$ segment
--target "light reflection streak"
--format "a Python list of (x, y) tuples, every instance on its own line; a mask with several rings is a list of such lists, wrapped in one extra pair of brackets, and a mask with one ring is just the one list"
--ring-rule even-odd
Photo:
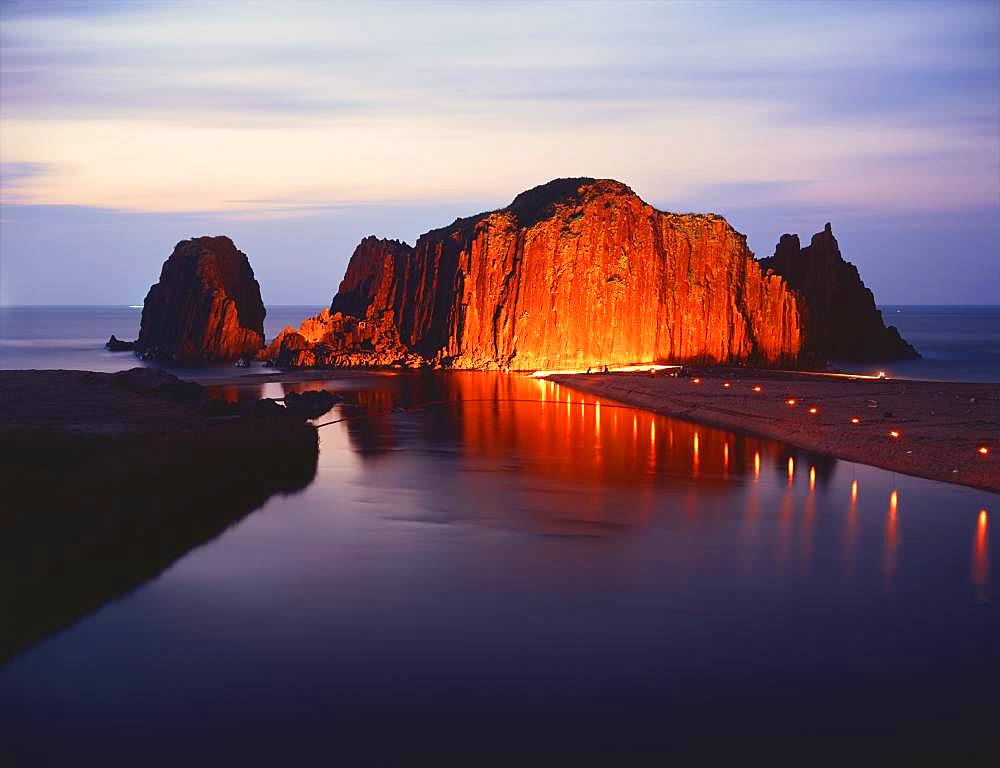
[(756, 451), (754, 457), (754, 476), (755, 482), (760, 480), (760, 465), (761, 464), (759, 451)]
[(651, 417), (650, 420), (650, 432), (649, 463), (651, 472), (655, 472), (656, 464), (655, 435), (655, 419)]
[(897, 555), (899, 534), (898, 529), (898, 492), (894, 489), (890, 495), (886, 524), (884, 570), (887, 588), (891, 587), (891, 580), (897, 566)]
[(693, 441), (692, 468), (693, 477), (697, 477), (699, 473), (700, 453), (700, 437), (698, 432), (694, 432)]
[(984, 507), (978, 514), (973, 548), (972, 569), (972, 580), (978, 599), (984, 601), (987, 597), (987, 592), (989, 577), (988, 524), (988, 512)]
[(793, 481), (794, 475), (794, 461), (793, 457), (789, 457), (787, 466), (788, 472), (788, 483), (789, 487), (791, 486)]
[(809, 473), (809, 491), (811, 495), (815, 490), (816, 476), (815, 467), (811, 465)]
[(847, 569), (849, 574), (853, 573), (858, 523), (858, 511), (857, 507), (858, 491), (858, 482), (856, 479), (852, 481), (845, 534), (845, 558), (847, 565)]

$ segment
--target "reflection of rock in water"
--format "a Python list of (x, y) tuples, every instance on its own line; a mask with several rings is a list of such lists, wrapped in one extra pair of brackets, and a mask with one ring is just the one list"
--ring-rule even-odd
[[(345, 399), (345, 426), (353, 449), (364, 458), (373, 459), (408, 443), (423, 450), (461, 451), (462, 455), (502, 467), (515, 460), (524, 474), (562, 481), (581, 488), (659, 484), (697, 479), (703, 491), (725, 490), (732, 479), (757, 477), (761, 465), (783, 467), (791, 450), (775, 442), (657, 415), (530, 377), (490, 372), (450, 372), (405, 374), (376, 382), (372, 389), (341, 392)], [(801, 454), (805, 468), (815, 466), (817, 482), (822, 486), (831, 479), (836, 461), (821, 455)]]
[(155, 576), (195, 546), (203, 544), (265, 502), (273, 493), (297, 491), (310, 483), (316, 472), (318, 449), (315, 428), (294, 419), (263, 418), (161, 432), (115, 436), (71, 433), (60, 430), (32, 430), (5, 436), (3, 476), (6, 497), (0, 523), (0, 662)]

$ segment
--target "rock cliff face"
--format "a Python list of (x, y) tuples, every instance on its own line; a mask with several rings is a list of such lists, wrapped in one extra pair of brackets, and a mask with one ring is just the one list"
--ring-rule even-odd
[(556, 180), (518, 195), (507, 208), (464, 219), (419, 237), (416, 246), (368, 237), (357, 247), (331, 308), (294, 331), (287, 328), (264, 353), (265, 358), (285, 366), (423, 364), (461, 368), (550, 369), (658, 361), (791, 363), (798, 359), (803, 342), (799, 299), (777, 274), (764, 274), (741, 236), (721, 216), (658, 212), (618, 181), (581, 178)]
[(863, 283), (856, 267), (843, 259), (829, 222), (823, 231), (814, 235), (809, 246), (802, 248), (797, 235), (782, 234), (773, 256), (760, 261), (762, 269), (770, 270), (784, 278), (790, 287), (803, 297), (805, 334), (803, 352), (806, 357), (819, 360), (871, 361), (919, 357), (917, 351), (902, 338), (894, 326), (886, 327), (871, 292)]
[(202, 237), (179, 242), (162, 268), (159, 282), (151, 287), (144, 304), (139, 337), (136, 343), (136, 353), (144, 357), (186, 364), (253, 358), (263, 345), (263, 322), (265, 315), (260, 289), (246, 255), (237, 249), (229, 237)]

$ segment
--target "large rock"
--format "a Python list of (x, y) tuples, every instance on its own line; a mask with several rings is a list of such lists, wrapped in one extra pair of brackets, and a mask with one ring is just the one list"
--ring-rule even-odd
[(920, 357), (917, 351), (902, 338), (895, 326), (886, 327), (871, 292), (863, 283), (856, 267), (843, 259), (829, 222), (823, 231), (813, 235), (810, 245), (802, 249), (798, 235), (783, 234), (772, 257), (760, 260), (761, 267), (783, 277), (804, 299), (805, 357), (817, 360), (871, 361)]
[(263, 345), (263, 324), (265, 313), (259, 287), (246, 255), (237, 249), (229, 237), (201, 237), (179, 242), (162, 269), (159, 282), (152, 286), (145, 300), (136, 352), (143, 357), (187, 364), (234, 360), (253, 357)]
[(330, 310), (277, 338), (263, 356), (279, 365), (437, 365), (462, 368), (549, 369), (663, 360), (771, 364), (796, 362), (803, 342), (798, 299), (777, 274), (764, 275), (741, 235), (717, 214), (667, 214), (651, 207), (620, 182), (582, 178), (557, 180), (518, 195), (507, 208), (463, 219), (419, 237), (416, 246), (368, 237), (356, 249)]

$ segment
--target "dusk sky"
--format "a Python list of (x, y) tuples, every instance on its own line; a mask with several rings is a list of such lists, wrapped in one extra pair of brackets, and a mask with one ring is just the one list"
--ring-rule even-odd
[(478, 211), (501, 207), (523, 190), (560, 176), (616, 177), (661, 210), (719, 212), (748, 237), (756, 256), (769, 256), (783, 231), (808, 237), (830, 220), (846, 258), (856, 264), (880, 303), (997, 303), (1000, 292), (1000, 2), (969, 3), (435, 3), (4, 3), (0, 39), (2, 222), (0, 229), (0, 303), (139, 304), (177, 240), (204, 234), (229, 234), (250, 257), (267, 304), (327, 304), (355, 245), (367, 233), (415, 241), (420, 233)]

